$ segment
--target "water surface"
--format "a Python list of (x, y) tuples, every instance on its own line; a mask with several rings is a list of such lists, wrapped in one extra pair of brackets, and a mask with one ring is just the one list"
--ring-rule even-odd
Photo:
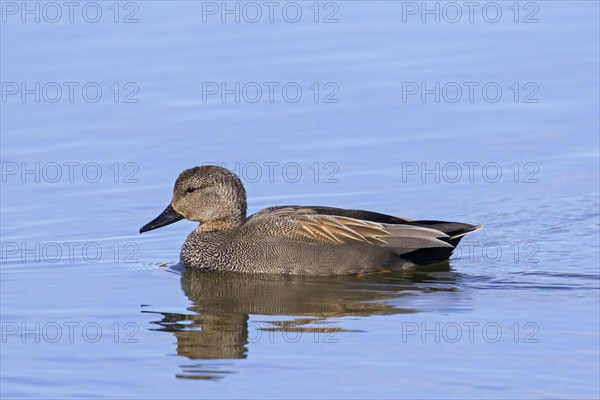
[[(1, 157), (2, 165), (1, 220), (2, 245), (1, 284), (2, 349), (0, 390), (3, 398), (246, 398), (599, 398), (599, 380), (599, 76), (598, 2), (589, 1), (521, 1), (516, 23), (513, 2), (498, 2), (503, 16), (494, 24), (477, 12), (470, 23), (466, 9), (457, 23), (411, 13), (412, 2), (372, 1), (319, 2), (317, 24), (313, 2), (297, 2), (303, 13), (299, 22), (289, 22), (280, 14), (254, 23), (210, 13), (215, 3), (190, 1), (118, 3), (117, 24), (113, 2), (97, 2), (103, 16), (94, 24), (77, 13), (50, 23), (53, 14), (22, 21), (20, 11), (4, 7), (1, 28)], [(467, 237), (450, 262), (414, 271), (398, 271), (361, 277), (313, 278), (205, 275), (176, 268), (180, 246), (195, 224), (185, 221), (141, 236), (136, 231), (168, 205), (175, 177), (186, 167), (217, 162), (241, 174), (248, 192), (250, 213), (272, 205), (297, 204), (361, 208), (402, 216), (486, 224), (484, 229)], [(208, 94), (216, 87), (235, 88), (238, 81), (246, 94)], [(286, 85), (303, 90), (296, 102), (278, 90)], [(454, 88), (477, 87), (471, 102), (466, 92), (455, 102)], [(499, 99), (480, 91), (485, 85), (503, 90)], [(79, 90), (88, 84), (103, 91), (99, 97)], [(407, 94), (423, 84), (434, 94)], [(24, 83), (34, 94), (10, 93)], [(264, 90), (270, 84), (277, 88), (272, 103)], [(255, 102), (254, 82), (264, 94)], [(65, 87), (75, 86), (72, 102)], [(64, 89), (58, 98), (52, 82)]]

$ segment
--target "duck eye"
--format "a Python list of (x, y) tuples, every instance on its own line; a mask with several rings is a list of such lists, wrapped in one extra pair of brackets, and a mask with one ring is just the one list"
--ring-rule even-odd
[(186, 193), (191, 193), (195, 191), (196, 189), (197, 188), (189, 187), (186, 189)]

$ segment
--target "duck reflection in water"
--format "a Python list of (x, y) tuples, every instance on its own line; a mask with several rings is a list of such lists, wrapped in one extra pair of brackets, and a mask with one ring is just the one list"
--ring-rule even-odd
[[(272, 340), (274, 332), (281, 332), (283, 339), (293, 342), (305, 334), (320, 338), (321, 343), (328, 340), (336, 341), (335, 335), (339, 332), (347, 332), (336, 318), (347, 317), (360, 317), (418, 312), (410, 308), (402, 308), (395, 305), (402, 296), (414, 296), (415, 292), (456, 291), (455, 278), (447, 261), (416, 271), (396, 271), (360, 276), (344, 276), (331, 278), (266, 275), (249, 276), (244, 274), (210, 274), (200, 271), (184, 270), (181, 280), (182, 289), (193, 304), (188, 309), (191, 313), (185, 314), (145, 311), (162, 315), (162, 319), (153, 323), (160, 327), (155, 330), (173, 332), (177, 341), (177, 354), (193, 360), (221, 360), (246, 358), (248, 354), (248, 343), (264, 340)], [(219, 379), (232, 372), (227, 370), (228, 365), (206, 362), (201, 364), (182, 365), (183, 373), (176, 377), (196, 379)], [(249, 322), (249, 315), (268, 316), (256, 322)]]

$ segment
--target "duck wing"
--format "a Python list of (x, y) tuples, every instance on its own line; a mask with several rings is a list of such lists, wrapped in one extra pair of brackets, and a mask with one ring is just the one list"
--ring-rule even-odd
[(303, 212), (308, 209), (312, 210), (316, 213), (322, 215), (328, 215), (346, 217), (359, 220), (387, 224), (407, 225), (418, 226), (433, 229), (445, 233), (449, 238), (445, 239), (455, 247), (462, 237), (468, 233), (481, 229), (483, 225), (473, 225), (465, 223), (431, 220), (416, 220), (402, 217), (398, 217), (365, 210), (345, 209), (322, 206), (293, 206), (277, 206), (264, 209), (250, 217), (265, 215), (282, 210), (300, 210)]
[[(397, 255), (407, 254), (423, 248), (447, 248), (451, 251), (454, 246), (448, 242), (450, 236), (439, 230), (407, 223), (385, 223), (349, 217), (345, 215), (361, 216), (366, 213), (389, 217), (382, 214), (364, 212), (357, 210), (345, 210), (322, 207), (315, 207), (286, 206), (282, 207), (273, 207), (263, 210), (249, 218), (245, 224), (246, 234), (271, 236), (297, 241), (334, 245), (357, 243), (367, 244), (383, 248)], [(338, 210), (351, 212), (340, 216)]]

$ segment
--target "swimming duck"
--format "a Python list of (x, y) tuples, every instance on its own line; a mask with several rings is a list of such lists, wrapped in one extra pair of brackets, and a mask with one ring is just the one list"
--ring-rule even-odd
[(141, 228), (140, 233), (159, 228), (183, 219), (200, 222), (199, 226), (188, 236), (181, 250), (180, 258), (187, 268), (218, 272), (235, 272), (325, 276), (368, 273), (393, 267), (407, 268), (447, 260), (463, 236), (480, 228), (482, 226), (453, 222), (414, 220), (367, 211), (317, 206), (279, 206), (266, 208), (247, 218), (247, 196), (241, 180), (235, 174), (224, 168), (216, 166), (199, 166), (183, 171), (175, 182), (171, 203), (159, 216)]

